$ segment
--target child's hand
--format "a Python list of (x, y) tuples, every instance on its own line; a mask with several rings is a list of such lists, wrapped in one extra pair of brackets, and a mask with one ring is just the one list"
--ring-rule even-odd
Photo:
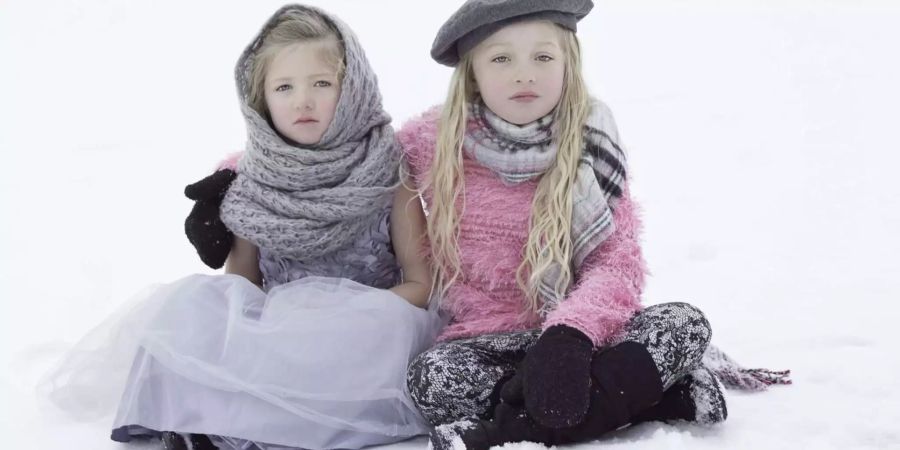
[(223, 266), (231, 249), (234, 237), (221, 220), (219, 214), (219, 208), (226, 192), (236, 176), (235, 171), (228, 169), (224, 169), (216, 172), (195, 183), (186, 186), (185, 195), (195, 203), (184, 224), (187, 237), (198, 253), (202, 261), (211, 268), (218, 269)]
[(186, 197), (194, 201), (205, 200), (216, 200), (220, 203), (225, 194), (236, 176), (236, 173), (230, 169), (221, 169), (206, 177), (201, 180), (186, 186), (184, 192)]

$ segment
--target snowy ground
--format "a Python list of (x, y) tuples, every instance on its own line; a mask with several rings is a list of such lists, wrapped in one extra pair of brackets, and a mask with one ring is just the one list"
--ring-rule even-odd
[[(746, 365), (793, 369), (795, 385), (761, 394), (730, 393), (728, 423), (710, 430), (686, 426), (645, 425), (578, 448), (665, 449), (781, 448), (866, 449), (900, 448), (900, 359), (896, 349), (900, 293), (900, 199), (898, 140), (900, 5), (897, 1), (789, 0), (677, 1), (603, 0), (580, 26), (591, 88), (612, 106), (631, 154), (634, 192), (645, 208), (645, 253), (653, 272), (646, 295), (647, 303), (687, 299), (706, 311), (714, 326), (715, 341)], [(205, 174), (224, 153), (242, 148), (244, 134), (230, 73), (240, 50), (280, 2), (7, 0), (0, 2), (0, 149), (3, 161), (0, 183), (0, 331), (0, 422), (4, 448), (124, 449), (107, 439), (107, 423), (79, 423), (39, 407), (32, 390), (36, 379), (73, 341), (144, 285), (206, 270), (183, 237), (181, 223), (191, 204), (180, 195), (183, 186)], [(443, 98), (450, 72), (426, 56), (436, 29), (461, 1), (313, 1), (339, 15), (357, 31), (380, 77), (386, 107), (399, 123)], [(393, 447), (425, 448), (419, 438)]]

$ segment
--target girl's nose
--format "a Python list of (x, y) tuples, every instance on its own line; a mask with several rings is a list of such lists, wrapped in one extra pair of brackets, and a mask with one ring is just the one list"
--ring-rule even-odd
[(306, 110), (308, 111), (314, 109), (315, 104), (313, 100), (307, 96), (299, 95), (294, 100), (294, 108), (297, 110)]
[(526, 83), (533, 84), (535, 81), (535, 76), (531, 73), (520, 73), (516, 75), (516, 79), (515, 79), (517, 84)]

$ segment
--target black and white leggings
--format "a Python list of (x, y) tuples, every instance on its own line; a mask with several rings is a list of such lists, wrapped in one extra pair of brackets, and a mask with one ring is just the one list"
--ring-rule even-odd
[[(514, 374), (517, 366), (540, 335), (540, 330), (493, 334), (442, 342), (413, 359), (407, 374), (407, 383), (413, 400), (427, 420), (436, 425), (474, 417), (484, 418), (499, 401), (499, 387)], [(645, 344), (661, 375), (663, 387), (667, 389), (698, 367), (710, 340), (711, 333), (709, 324), (702, 312), (687, 303), (667, 303), (647, 307), (635, 315), (612, 341), (613, 345), (627, 340)]]

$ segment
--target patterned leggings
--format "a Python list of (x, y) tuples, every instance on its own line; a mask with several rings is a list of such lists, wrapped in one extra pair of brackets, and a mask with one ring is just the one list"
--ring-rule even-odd
[[(540, 329), (517, 332), (492, 334), (443, 342), (418, 356), (410, 365), (407, 375), (407, 382), (412, 398), (425, 417), (434, 425), (449, 423), (466, 418), (479, 417), (484, 418), (498, 402), (500, 386), (513, 375), (519, 363), (540, 335)], [(615, 344), (626, 341), (638, 342), (646, 346), (661, 375), (663, 387), (667, 389), (698, 367), (710, 340), (710, 325), (700, 310), (686, 303), (668, 303), (648, 307), (635, 315), (611, 343)]]

